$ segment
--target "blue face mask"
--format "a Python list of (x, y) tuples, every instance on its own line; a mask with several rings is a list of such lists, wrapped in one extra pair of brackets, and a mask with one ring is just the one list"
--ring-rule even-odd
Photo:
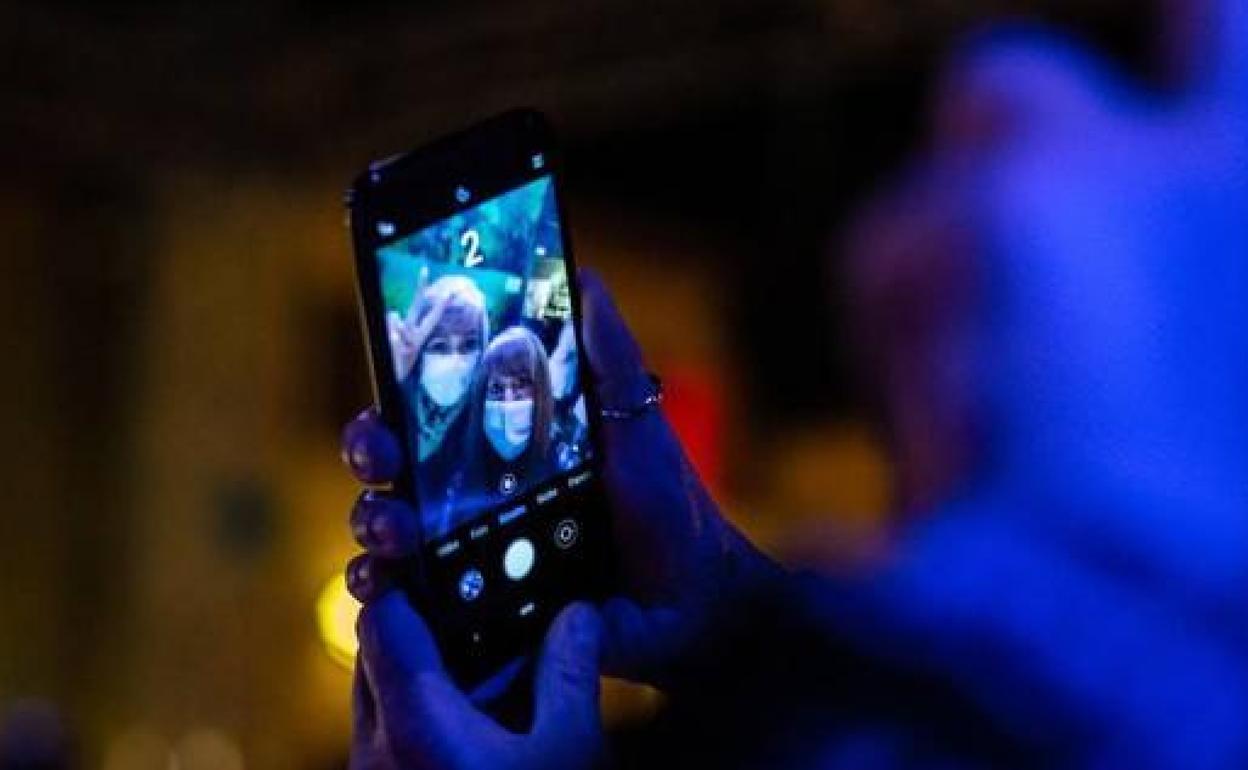
[(487, 438), (497, 454), (506, 461), (513, 460), (522, 453), (527, 446), (531, 437), (534, 403), (531, 399), (512, 401), (486, 400), (484, 406), (484, 430)]

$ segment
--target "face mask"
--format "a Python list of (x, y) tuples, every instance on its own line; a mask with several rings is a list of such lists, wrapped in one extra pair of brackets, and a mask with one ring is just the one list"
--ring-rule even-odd
[(530, 399), (513, 401), (486, 400), (484, 407), (484, 427), (486, 436), (495, 450), (504, 460), (511, 461), (524, 451), (531, 437), (534, 402)]
[(479, 354), (443, 354), (427, 353), (423, 355), (421, 374), (421, 385), (434, 403), (441, 407), (448, 407), (457, 403), (468, 388)]

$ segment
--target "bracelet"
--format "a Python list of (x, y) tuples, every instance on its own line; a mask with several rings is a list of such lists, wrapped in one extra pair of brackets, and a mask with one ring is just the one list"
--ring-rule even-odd
[(604, 407), (600, 409), (601, 417), (608, 420), (627, 420), (639, 417), (648, 412), (656, 410), (663, 403), (664, 393), (662, 380), (656, 374), (647, 372), (650, 385), (650, 389), (640, 403), (622, 408)]

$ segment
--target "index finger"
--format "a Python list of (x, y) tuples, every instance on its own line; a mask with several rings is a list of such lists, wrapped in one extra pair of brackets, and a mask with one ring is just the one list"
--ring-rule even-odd
[(599, 393), (604, 403), (629, 403), (634, 401), (637, 393), (649, 391), (650, 385), (640, 349), (597, 274), (583, 269), (578, 276), (584, 299), (584, 339), (591, 370), (597, 382)]

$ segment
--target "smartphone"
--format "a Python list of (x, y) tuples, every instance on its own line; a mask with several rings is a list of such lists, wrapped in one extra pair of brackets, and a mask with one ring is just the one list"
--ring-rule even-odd
[(599, 411), (583, 349), (578, 285), (559, 187), (560, 159), (549, 123), (537, 111), (516, 109), (409, 153), (370, 164), (346, 194), (355, 254), (358, 293), (376, 399), (382, 417), (403, 446), (405, 463), (392, 492), (409, 500), (420, 514), (420, 554), (401, 567), (405, 590), (431, 626), (449, 671), (468, 688), (536, 649), (552, 617), (571, 600), (602, 598), (611, 580), (609, 530), (602, 486)]

